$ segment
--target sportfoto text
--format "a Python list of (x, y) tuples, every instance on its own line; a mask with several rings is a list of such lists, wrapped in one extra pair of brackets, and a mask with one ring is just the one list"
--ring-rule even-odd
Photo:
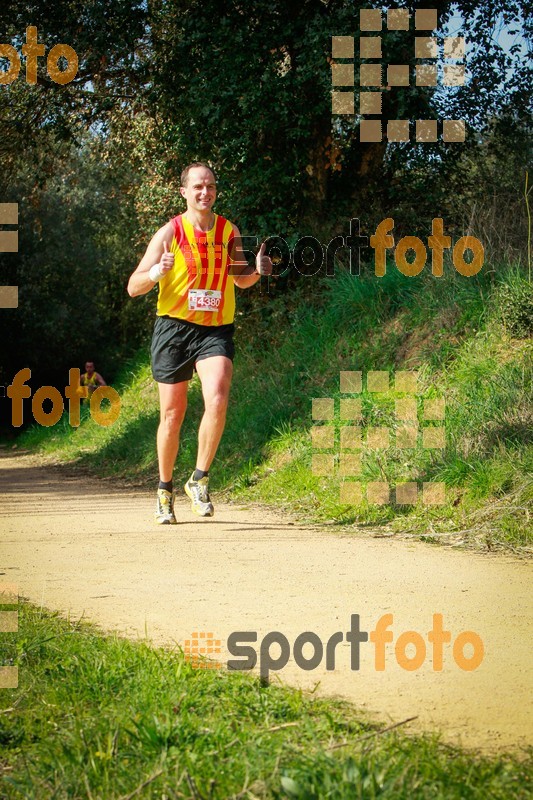
[[(360, 628), (359, 614), (351, 614), (351, 628), (345, 635), (350, 647), (352, 672), (360, 670), (360, 645), (369, 641), (374, 645), (374, 667), (376, 671), (386, 671), (387, 645), (393, 644), (393, 613), (388, 613), (380, 617), (374, 629), (370, 633)], [(277, 630), (264, 635), (259, 647), (259, 667), (261, 678), (268, 679), (270, 672), (281, 670), (288, 663), (291, 653), (291, 646), (285, 635)], [(410, 629), (399, 634), (394, 644), (393, 650), (396, 662), (403, 670), (416, 671), (425, 663), (428, 648), (423, 635)], [(473, 671), (479, 667), (484, 657), (484, 646), (481, 637), (473, 631), (462, 631), (455, 637), (452, 647), (452, 655), (456, 665), (463, 671)], [(227, 668), (233, 670), (251, 670), (257, 665), (258, 654), (255, 648), (246, 644), (257, 642), (257, 632), (251, 631), (232, 632), (227, 641), (227, 650), (232, 655), (240, 658), (227, 660)], [(321, 638), (315, 632), (307, 631), (298, 635), (292, 647), (292, 655), (298, 667), (305, 671), (312, 671), (321, 665), (324, 655), (324, 646)], [(442, 671), (444, 663), (444, 645), (452, 642), (452, 632), (443, 628), (443, 615), (436, 612), (433, 616), (433, 627), (427, 634), (427, 640), (431, 646), (432, 671)], [(330, 636), (325, 645), (325, 666), (327, 671), (335, 670), (336, 645), (344, 641), (344, 634), (340, 630)], [(304, 655), (303, 649), (313, 650), (311, 655)], [(270, 648), (280, 652), (274, 656)], [(467, 646), (471, 652), (465, 653)]]
[[(62, 417), (64, 410), (63, 398), (58, 389), (52, 386), (41, 386), (32, 397), (32, 411), (35, 421), (42, 426), (49, 427), (55, 425)], [(117, 391), (109, 386), (99, 386), (90, 397), (90, 415), (97, 424), (103, 427), (107, 427), (113, 424), (117, 420), (120, 413), (120, 397)], [(12, 427), (20, 427), (23, 423), (23, 399), (29, 399), (32, 395), (31, 388), (27, 384), (31, 377), (31, 368), (23, 368), (16, 373), (11, 384), (7, 388), (7, 396), (12, 400)], [(77, 428), (80, 424), (80, 400), (88, 398), (88, 387), (80, 385), (80, 370), (72, 367), (69, 371), (69, 385), (65, 387), (65, 396), (69, 402), (69, 424)], [(105, 412), (101, 408), (101, 404), (104, 399), (109, 400), (109, 407)], [(43, 404), (46, 400), (50, 401), (52, 407), (49, 412), (44, 410)]]
[[(52, 81), (63, 86), (69, 83), (76, 77), (78, 70), (78, 58), (74, 49), (66, 44), (56, 44), (50, 50), (47, 57), (47, 72)], [(38, 64), (37, 59), (45, 56), (45, 45), (39, 42), (37, 27), (29, 25), (26, 29), (26, 42), (22, 47), (22, 54), (26, 59), (26, 82), (31, 85), (36, 85), (38, 80), (37, 75)], [(0, 43), (0, 59), (6, 59), (9, 65), (7, 70), (0, 70), (0, 85), (8, 85), (16, 81), (21, 70), (21, 59), (16, 49), (10, 44)], [(66, 65), (64, 69), (58, 68), (61, 58)]]
[[(360, 234), (359, 218), (352, 218), (350, 222), (350, 232), (348, 236), (337, 235), (325, 247), (314, 236), (304, 236), (297, 241), (292, 251), (284, 238), (277, 236), (270, 236), (263, 240), (267, 246), (266, 253), (272, 257), (280, 271), (271, 273), (275, 277), (282, 275), (292, 264), (300, 274), (310, 277), (319, 273), (325, 264), (325, 274), (332, 277), (335, 273), (335, 255), (340, 248), (349, 249), (350, 274), (360, 275), (361, 251), (368, 250), (368, 237)], [(369, 241), (370, 247), (374, 252), (375, 275), (382, 278), (386, 273), (386, 260), (387, 250), (392, 249), (396, 268), (405, 276), (414, 277), (421, 273), (429, 257), (426, 246), (420, 237), (406, 236), (400, 239), (396, 246), (393, 235), (394, 219), (388, 218), (380, 222)], [(443, 251), (452, 249), (452, 261), (457, 273), (470, 278), (481, 270), (484, 262), (484, 248), (480, 240), (472, 236), (463, 236), (452, 246), (452, 238), (444, 233), (444, 224), (442, 218), (434, 218), (431, 233), (426, 240), (431, 254), (431, 272), (436, 277), (443, 277)], [(254, 249), (259, 245), (259, 236), (240, 236), (240, 242), (244, 253), (255, 260)], [(468, 261), (464, 258), (467, 251), (471, 254)]]

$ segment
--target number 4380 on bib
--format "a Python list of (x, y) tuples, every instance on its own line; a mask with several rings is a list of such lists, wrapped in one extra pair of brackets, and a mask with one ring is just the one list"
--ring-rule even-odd
[(203, 289), (190, 289), (188, 295), (188, 306), (189, 310), (218, 311), (222, 301), (222, 291)]

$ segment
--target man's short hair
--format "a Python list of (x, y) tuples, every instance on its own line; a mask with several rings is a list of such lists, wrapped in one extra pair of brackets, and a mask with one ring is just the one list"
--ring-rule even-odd
[(185, 167), (181, 174), (181, 186), (186, 187), (188, 179), (189, 171), (194, 168), (202, 167), (207, 169), (211, 171), (215, 179), (216, 184), (216, 176), (214, 171), (212, 167), (208, 163), (204, 162), (197, 161), (191, 163)]

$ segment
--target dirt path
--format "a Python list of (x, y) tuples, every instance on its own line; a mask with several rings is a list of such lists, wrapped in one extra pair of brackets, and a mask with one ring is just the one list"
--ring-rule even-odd
[[(313, 687), (320, 681), (319, 692), (343, 697), (391, 722), (418, 715), (410, 730), (440, 730), (448, 741), (486, 750), (514, 749), (533, 743), (532, 676), (530, 626), (533, 603), (531, 564), (506, 557), (496, 557), (442, 549), (418, 543), (335, 534), (300, 527), (267, 512), (218, 503), (212, 521), (193, 518), (185, 497), (175, 504), (179, 525), (159, 527), (152, 524), (153, 493), (128, 490), (117, 495), (107, 483), (71, 476), (50, 467), (35, 467), (26, 457), (7, 454), (0, 459), (0, 581), (16, 582), (20, 594), (41, 605), (91, 619), (107, 629), (143, 637), (146, 633), (157, 643), (183, 642), (195, 631), (213, 632), (221, 641), (221, 662), (230, 657), (225, 644), (231, 631), (258, 631), (258, 644), (269, 631), (282, 631), (291, 645), (291, 659), (279, 675), (294, 686)], [(361, 630), (372, 631), (381, 616), (392, 613), (394, 642), (386, 645), (385, 671), (374, 669), (374, 644), (362, 642), (360, 670), (351, 670), (349, 645), (346, 639), (337, 646), (335, 670), (325, 671), (325, 658), (313, 672), (300, 669), (292, 657), (292, 645), (300, 632), (314, 631), (326, 642), (335, 631), (349, 631), (351, 614), (360, 614)], [(434, 613), (442, 613), (453, 642), (461, 631), (473, 630), (483, 639), (485, 655), (476, 671), (464, 671), (455, 664), (451, 644), (444, 647), (444, 670), (433, 672), (431, 645), (426, 641)], [(406, 671), (395, 661), (395, 642), (402, 631), (419, 631), (428, 647), (426, 661), (415, 671)], [(309, 659), (313, 648), (308, 644), (302, 654)], [(279, 655), (279, 647), (272, 645), (272, 657)]]

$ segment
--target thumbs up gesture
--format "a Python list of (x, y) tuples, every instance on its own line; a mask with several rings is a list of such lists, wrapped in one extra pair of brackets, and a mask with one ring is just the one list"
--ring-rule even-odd
[(173, 268), (174, 264), (175, 257), (174, 253), (169, 252), (168, 244), (165, 240), (163, 243), (163, 254), (161, 258), (159, 266), (161, 274), (163, 275), (170, 271)]
[(261, 245), (256, 257), (256, 271), (261, 275), (271, 275), (273, 266), (272, 263), (271, 258), (265, 254), (266, 246), (265, 241)]

